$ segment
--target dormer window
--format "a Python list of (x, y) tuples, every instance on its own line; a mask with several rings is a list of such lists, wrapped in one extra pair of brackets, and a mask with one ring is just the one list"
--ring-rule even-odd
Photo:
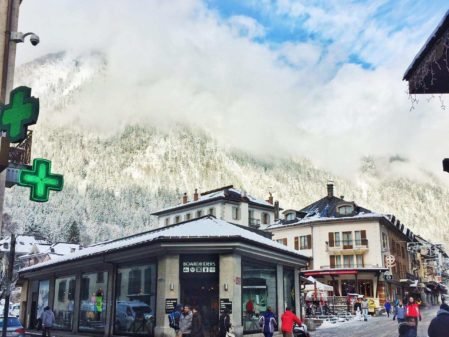
[(286, 214), (285, 215), (285, 220), (294, 220), (295, 218), (295, 214), (294, 212), (290, 212)]
[(341, 215), (349, 215), (353, 213), (354, 211), (354, 206), (349, 204), (345, 205), (343, 205), (338, 207), (337, 210), (338, 214)]

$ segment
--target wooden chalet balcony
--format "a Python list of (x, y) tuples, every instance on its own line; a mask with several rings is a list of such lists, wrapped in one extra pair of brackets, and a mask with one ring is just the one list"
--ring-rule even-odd
[(326, 241), (326, 251), (330, 254), (336, 255), (355, 254), (363, 253), (369, 250), (368, 243), (368, 239), (362, 239), (360, 240), (345, 240), (335, 241), (333, 247)]

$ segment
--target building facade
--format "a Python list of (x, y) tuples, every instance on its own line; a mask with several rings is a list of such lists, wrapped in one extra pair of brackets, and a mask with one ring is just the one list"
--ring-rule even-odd
[(231, 319), (236, 337), (245, 334), (259, 333), (258, 316), (270, 305), (277, 316), (288, 306), (299, 309), (299, 294), (294, 290), (299, 289), (299, 270), (307, 265), (308, 259), (298, 252), (258, 234), (256, 230), (226, 222), (210, 216), (200, 218), (120, 239), (91, 246), (72, 254), (35, 265), (21, 270), (19, 283), (23, 286), (21, 319), (26, 327), (33, 328), (43, 308), (48, 304), (55, 310), (57, 335), (152, 336), (174, 336), (174, 330), (169, 327), (168, 314), (179, 303), (197, 306), (203, 317), (203, 322), (207, 337), (217, 336), (217, 326), (219, 311), (226, 307), (231, 311)]
[[(357, 293), (377, 300), (380, 306), (386, 298), (399, 298), (402, 294), (402, 285), (399, 280), (405, 278), (410, 265), (407, 247), (407, 243), (413, 239), (413, 233), (407, 230), (393, 217), (375, 213), (352, 202), (334, 196), (334, 186), (330, 183), (327, 187), (327, 196), (298, 211), (288, 210), (284, 212), (285, 218), (267, 229), (273, 234), (273, 239), (312, 258), (310, 267), (304, 272), (304, 276), (312, 276), (324, 283), (334, 287), (334, 295), (341, 296)], [(391, 272), (392, 277), (384, 278), (384, 272)], [(391, 256), (395, 258), (390, 264)]]
[(263, 228), (274, 222), (279, 212), (279, 208), (278, 203), (273, 201), (271, 193), (267, 200), (258, 199), (246, 193), (233, 187), (233, 185), (223, 187), (199, 194), (197, 190), (193, 193), (193, 198), (189, 199), (187, 193), (184, 193), (181, 203), (175, 206), (163, 209), (151, 214), (158, 217), (158, 226), (162, 227), (201, 217), (207, 215), (215, 216), (216, 218), (240, 225), (249, 226), (255, 228)]

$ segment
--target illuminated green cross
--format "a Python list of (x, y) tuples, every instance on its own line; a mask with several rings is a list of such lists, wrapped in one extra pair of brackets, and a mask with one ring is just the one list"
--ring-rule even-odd
[(0, 131), (6, 132), (7, 136), (12, 143), (20, 142), (26, 138), (28, 126), (35, 124), (37, 121), (39, 113), (39, 99), (31, 96), (31, 88), (22, 86), (11, 91), (9, 104), (7, 105), (0, 106)]
[(31, 170), (24, 169), (20, 171), (19, 181), (19, 185), (29, 187), (31, 188), (30, 197), (31, 200), (39, 202), (48, 202), (50, 190), (61, 191), (63, 187), (63, 176), (59, 174), (51, 174), (51, 161), (39, 158), (33, 160), (33, 166)]

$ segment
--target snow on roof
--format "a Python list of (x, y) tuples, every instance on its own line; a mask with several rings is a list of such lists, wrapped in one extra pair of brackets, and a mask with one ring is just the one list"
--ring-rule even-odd
[(279, 222), (272, 225), (268, 226), (268, 230), (288, 227), (295, 226), (312, 223), (317, 222), (321, 222), (338, 221), (342, 220), (361, 219), (373, 219), (384, 218), (388, 219), (384, 214), (376, 213), (363, 213), (363, 212), (353, 216), (343, 217), (322, 217), (314, 215), (306, 218), (300, 219), (298, 221), (286, 224), (281, 223)]
[[(18, 235), (16, 238), (16, 254), (27, 254), (32, 251), (33, 247), (37, 247), (40, 251), (51, 245), (46, 240), (38, 239), (31, 235)], [(0, 240), (0, 251), (5, 252), (9, 252), (11, 239), (9, 236)]]
[(21, 269), (21, 271), (27, 271), (58, 263), (70, 261), (95, 255), (118, 250), (144, 243), (148, 243), (161, 239), (171, 238), (172, 239), (178, 238), (182, 239), (201, 238), (227, 238), (238, 237), (292, 254), (296, 255), (300, 258), (306, 259), (306, 257), (294, 250), (272, 240), (264, 237), (258, 234), (238, 226), (211, 216), (207, 216), (156, 230), (134, 235), (120, 239), (110, 241), (87, 247), (81, 250), (28, 267)]
[(412, 71), (418, 64), (425, 55), (424, 54), (430, 47), (430, 46), (434, 39), (435, 39), (439, 36), (438, 35), (442, 33), (441, 31), (447, 23), (446, 21), (449, 21), (449, 9), (445, 14), (444, 16), (437, 26), (428, 38), (425, 43), (416, 55), (411, 63), (408, 67), (404, 74), (403, 79), (404, 80), (408, 80), (410, 75)]
[(251, 203), (266, 207), (275, 207), (267, 201), (256, 198), (242, 191), (232, 187), (224, 188), (220, 190), (215, 190), (208, 193), (199, 195), (198, 200), (194, 201), (188, 201), (186, 204), (182, 203), (162, 209), (152, 213), (152, 214), (156, 215), (162, 213), (168, 212), (180, 208), (190, 208), (190, 207), (218, 199), (224, 199), (228, 197), (229, 192), (235, 195), (238, 195), (239, 198), (243, 198), (246, 197), (249, 201)]

